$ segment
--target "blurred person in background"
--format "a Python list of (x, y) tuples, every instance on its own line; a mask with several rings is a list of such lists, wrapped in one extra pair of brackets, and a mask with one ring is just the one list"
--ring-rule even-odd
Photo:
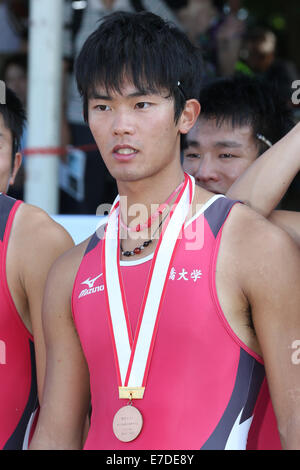
[(13, 22), (11, 12), (9, 8), (8, 2), (5, 0), (0, 0), (0, 53), (3, 54), (7, 53), (16, 52), (21, 49), (21, 37), (18, 31), (17, 31)]
[(292, 107), (291, 96), (292, 83), (299, 78), (299, 74), (297, 68), (293, 62), (279, 58), (277, 52), (277, 38), (274, 32), (264, 27), (256, 26), (249, 29), (245, 35), (240, 52), (240, 56), (235, 66), (235, 72), (242, 73), (249, 75), (255, 75), (262, 76), (273, 85), (277, 85), (277, 92), (281, 94), (288, 104)]
[(16, 54), (10, 55), (5, 59), (1, 75), (6, 84), (8, 88), (12, 89), (21, 101), (26, 110), (27, 100), (27, 54), (23, 53), (18, 53)]
[(27, 44), (27, 21), (29, 0), (0, 0), (0, 54), (5, 54), (19, 52), (26, 50)]
[(207, 66), (207, 71), (208, 78), (216, 76), (226, 76), (232, 74), (235, 64), (238, 59), (242, 39), (245, 29), (245, 21), (239, 17), (241, 2), (240, 0), (233, 0), (226, 2), (223, 0), (187, 0), (181, 8), (177, 10), (177, 15), (183, 26), (191, 42), (201, 47), (202, 54)]
[[(0, 79), (4, 81), (7, 87), (14, 91), (20, 100), (25, 110), (27, 109), (28, 89), (28, 58), (27, 53), (20, 52), (6, 56), (1, 70)], [(27, 127), (27, 123), (25, 123), (20, 144), (20, 151), (22, 154), (22, 164), (15, 179), (14, 185), (11, 185), (8, 192), (9, 195), (17, 199), (23, 199), (24, 195), (24, 186), (26, 174), (27, 146), (27, 135), (28, 131)], [(61, 100), (61, 110), (62, 114), (61, 125), (61, 140), (60, 145), (64, 147), (70, 143), (70, 132), (65, 113), (65, 85), (64, 83)], [(61, 156), (62, 161), (64, 161), (64, 156)]]

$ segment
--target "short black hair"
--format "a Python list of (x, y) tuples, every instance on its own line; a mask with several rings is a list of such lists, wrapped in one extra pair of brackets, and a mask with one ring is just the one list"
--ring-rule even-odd
[[(253, 136), (255, 139), (257, 134), (261, 134), (273, 144), (282, 138), (295, 124), (293, 117), (293, 112), (284, 98), (276, 87), (262, 78), (253, 76), (253, 77), (242, 74), (238, 74), (232, 77), (216, 79), (208, 83), (202, 88), (199, 98), (201, 109), (200, 118), (211, 119), (216, 119), (217, 126), (221, 126), (224, 121), (231, 123), (233, 128), (249, 125), (253, 131)], [(265, 143), (257, 139), (259, 155), (266, 151), (268, 147)]]
[(190, 43), (186, 35), (174, 25), (165, 21), (160, 17), (149, 12), (134, 13), (122, 12), (117, 12), (105, 17), (99, 26), (87, 39), (76, 61), (75, 71), (78, 88), (83, 99), (84, 117), (88, 123), (88, 100), (98, 85), (104, 86), (107, 92), (112, 91), (120, 92), (125, 77), (132, 82), (137, 89), (143, 92), (160, 92), (165, 89), (175, 101), (175, 123), (178, 120), (184, 108), (186, 100), (198, 97), (200, 90), (201, 64), (201, 55), (199, 49)]
[(20, 147), (21, 140), (24, 128), (26, 121), (26, 114), (23, 106), (20, 100), (12, 90), (6, 87), (5, 90), (5, 104), (0, 104), (0, 113), (3, 117), (4, 124), (7, 129), (9, 129), (12, 135), (12, 165), (14, 162), (15, 154), (19, 151)]

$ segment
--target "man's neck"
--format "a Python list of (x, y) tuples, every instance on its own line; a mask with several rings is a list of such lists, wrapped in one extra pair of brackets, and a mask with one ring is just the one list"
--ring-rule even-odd
[[(181, 168), (172, 175), (161, 176), (161, 174), (153, 176), (150, 178), (132, 182), (118, 182), (118, 187), (120, 198), (120, 210), (122, 219), (127, 222), (128, 226), (134, 219), (134, 224), (144, 223), (156, 210), (158, 206), (166, 202), (172, 193), (184, 180), (184, 174)], [(169, 201), (173, 203), (175, 201)]]

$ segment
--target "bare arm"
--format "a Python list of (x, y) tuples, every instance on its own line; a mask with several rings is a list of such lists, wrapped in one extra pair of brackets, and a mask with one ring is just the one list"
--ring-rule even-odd
[(37, 376), (39, 396), (41, 399), (45, 369), (45, 348), (42, 327), (42, 302), (47, 276), (50, 269), (55, 260), (64, 252), (75, 245), (73, 240), (63, 227), (56, 223), (42, 210), (36, 207), (26, 204), (22, 204), (17, 213), (13, 233), (14, 243), (12, 244), (14, 248), (13, 256), (14, 264), (18, 269), (20, 292), (16, 299), (23, 299), (19, 307), (19, 310), (23, 320), (31, 330), (34, 338), (34, 343), (36, 356)]
[(89, 403), (89, 373), (73, 321), (71, 309), (71, 298), (72, 288), (76, 271), (73, 259), (77, 249), (77, 247), (64, 255), (53, 265), (47, 282), (43, 306), (43, 321), (47, 351), (47, 361), (44, 391), (40, 414), (36, 430), (30, 446), (30, 450), (45, 449), (81, 449)]
[(268, 217), (278, 204), (286, 192), (292, 181), (300, 169), (300, 123), (298, 123), (291, 131), (272, 147), (261, 156), (241, 175), (229, 189), (226, 195), (230, 198), (240, 200), (246, 203), (255, 210), (266, 217)]
[(284, 449), (300, 449), (300, 402), (299, 398), (300, 384), (300, 367), (293, 359), (293, 344), (300, 339), (300, 253), (296, 245), (286, 233), (258, 215), (244, 207), (249, 213), (239, 227), (235, 228), (236, 235), (233, 241), (237, 253), (239, 266), (237, 279), (242, 291), (246, 296), (251, 307), (253, 322), (263, 357), (272, 400), (277, 420), (278, 427)]
[(292, 237), (300, 248), (300, 212), (290, 211), (277, 210), (272, 212), (269, 218), (270, 221), (280, 227), (288, 233)]

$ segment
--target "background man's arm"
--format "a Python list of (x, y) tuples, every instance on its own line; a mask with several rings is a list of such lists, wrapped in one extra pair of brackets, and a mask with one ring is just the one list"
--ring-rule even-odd
[(272, 221), (289, 231), (293, 237), (296, 231), (296, 239), (300, 236), (299, 223), (299, 219), (296, 215), (290, 219), (280, 211), (276, 214), (271, 214), (286, 192), (294, 178), (300, 169), (300, 123), (298, 123), (290, 132), (255, 161), (235, 182), (227, 192), (227, 196), (233, 199), (237, 199), (243, 201), (255, 210), (266, 217), (271, 216)]
[(292, 237), (300, 248), (300, 212), (292, 211), (277, 210), (273, 211), (269, 217), (269, 220), (273, 223), (277, 225), (287, 232)]
[(50, 271), (46, 287), (43, 308), (43, 322), (47, 352), (46, 376), (42, 403), (37, 427), (30, 446), (30, 450), (45, 449), (81, 449), (84, 435), (84, 428), (89, 406), (89, 373), (73, 321), (71, 309), (71, 298), (75, 272), (73, 260), (74, 256), (71, 250), (58, 259)]

